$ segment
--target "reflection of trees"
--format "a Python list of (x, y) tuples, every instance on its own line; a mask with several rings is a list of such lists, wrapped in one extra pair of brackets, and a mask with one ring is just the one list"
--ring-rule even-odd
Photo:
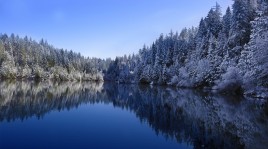
[(110, 100), (114, 105), (134, 111), (140, 120), (149, 124), (154, 129), (157, 134), (162, 134), (168, 138), (174, 138), (180, 142), (187, 142), (192, 143), (197, 148), (245, 148), (265, 148), (268, 144), (266, 141), (268, 138), (267, 132), (268, 128), (267, 123), (267, 104), (253, 100), (245, 100), (238, 97), (226, 97), (209, 94), (191, 90), (178, 90), (170, 88), (141, 86), (137, 87), (129, 85), (119, 85), (113, 86), (108, 84), (104, 87), (108, 95)]
[(268, 104), (263, 103), (255, 100), (245, 100), (233, 97), (224, 97), (191, 90), (178, 90), (170, 88), (158, 87), (127, 85), (108, 84), (84, 83), (75, 83), (71, 82), (59, 83), (47, 82), (43, 83), (27, 82), (2, 82), (0, 85), (0, 121), (6, 120), (9, 121), (20, 118), (22, 120), (32, 116), (42, 117), (45, 114), (53, 110), (71, 109), (85, 103), (90, 103), (92, 104), (100, 102), (111, 103), (115, 106), (132, 111), (137, 115), (141, 122), (146, 123), (155, 130), (156, 134), (162, 134), (168, 138), (173, 138), (180, 142), (187, 142), (194, 145), (197, 148), (257, 148), (263, 148), (267, 146), (267, 128)]
[(52, 110), (57, 110), (70, 109), (78, 106), (84, 103), (93, 103), (101, 101), (98, 98), (102, 89), (102, 84), (92, 83), (82, 83), (68, 82), (62, 83), (44, 82), (40, 83), (32, 82), (0, 82), (0, 119), (1, 121), (5, 119), (8, 121), (13, 120), (18, 118), (22, 119), (22, 120), (32, 116), (36, 116), (39, 118)]

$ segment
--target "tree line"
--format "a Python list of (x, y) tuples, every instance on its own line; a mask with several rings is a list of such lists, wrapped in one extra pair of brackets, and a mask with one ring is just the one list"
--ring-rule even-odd
[(63, 49), (58, 49), (50, 45), (46, 41), (42, 39), (38, 42), (27, 37), (21, 38), (12, 34), (9, 36), (6, 34), (1, 34), (0, 37), (0, 79), (38, 79), (45, 80), (49, 79), (58, 80), (86, 80), (103, 81), (103, 75), (102, 71), (108, 68), (111, 59), (104, 60), (97, 58), (90, 58), (82, 56), (80, 53), (76, 53), (72, 51), (68, 51)]
[(118, 57), (111, 63), (104, 77), (105, 80), (112, 80), (124, 83), (142, 83), (166, 85), (172, 85), (180, 87), (201, 88), (210, 88), (222, 92), (243, 93), (258, 97), (268, 97), (263, 93), (267, 92), (268, 82), (268, 6), (267, 0), (235, 0), (231, 9), (229, 6), (223, 15), (219, 3), (209, 11), (206, 17), (201, 19), (198, 27), (184, 28), (180, 33), (171, 31), (168, 35), (161, 34), (159, 38), (149, 46), (144, 45), (142, 49), (140, 49), (138, 54), (130, 56)]

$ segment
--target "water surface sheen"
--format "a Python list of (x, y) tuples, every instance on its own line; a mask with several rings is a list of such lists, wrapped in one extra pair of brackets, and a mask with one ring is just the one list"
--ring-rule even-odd
[(67, 82), (63, 83), (43, 82), (0, 82), (0, 148), (6, 149), (13, 148), (27, 149), (36, 148), (41, 149), (64, 148), (92, 148), (96, 149), (101, 148), (118, 149), (122, 148), (157, 149), (166, 149), (179, 148), (183, 149), (194, 148), (266, 148), (268, 145), (268, 127), (267, 122), (268, 118), (268, 104), (260, 100), (245, 99), (240, 97), (227, 96), (223, 96), (192, 90), (148, 86), (93, 83), (89, 82), (81, 83)]

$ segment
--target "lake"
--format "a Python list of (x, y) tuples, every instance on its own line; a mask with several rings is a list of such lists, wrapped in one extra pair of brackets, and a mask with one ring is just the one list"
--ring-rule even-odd
[(268, 144), (268, 104), (264, 100), (258, 99), (247, 99), (242, 97), (226, 96), (219, 95), (208, 92), (185, 89), (179, 89), (168, 87), (145, 86), (116, 84), (111, 83), (73, 82), (22, 82), (24, 81), (10, 82), (5, 81), (0, 83), (0, 148), (7, 149), (15, 148), (24, 149), (48, 149), (59, 148), (70, 149), (68, 148), (97, 149), (103, 148), (116, 149), (162, 149), (215, 148), (267, 148)]

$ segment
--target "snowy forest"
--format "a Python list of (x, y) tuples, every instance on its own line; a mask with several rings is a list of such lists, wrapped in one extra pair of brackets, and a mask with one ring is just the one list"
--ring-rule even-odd
[(137, 55), (118, 57), (110, 64), (104, 79), (107, 80), (113, 80), (124, 83), (143, 83), (165, 85), (171, 85), (179, 87), (196, 88), (203, 88), (212, 89), (219, 92), (238, 94), (245, 94), (256, 97), (267, 97), (268, 77), (268, 0), (235, 0), (231, 8), (228, 7), (223, 15), (219, 3), (209, 11), (206, 17), (202, 18), (198, 27), (187, 28), (183, 29), (180, 33), (171, 31), (168, 35), (161, 34), (159, 38), (149, 46), (144, 45)]
[(80, 54), (74, 52), (61, 49), (57, 49), (50, 45), (43, 38), (39, 43), (27, 37), (21, 38), (13, 34), (9, 37), (5, 34), (2, 35), (0, 35), (0, 75), (1, 79), (26, 79), (45, 80), (50, 79), (63, 81), (68, 80), (78, 80), (99, 81), (103, 81), (103, 75), (102, 70), (106, 70), (109, 65), (110, 59), (104, 60), (96, 58), (86, 58)]
[(226, 11), (223, 13), (219, 4), (210, 9), (206, 17), (200, 19), (199, 27), (184, 28), (180, 33), (171, 31), (168, 35), (161, 34), (151, 45), (144, 45), (142, 49), (136, 54), (121, 57), (117, 57), (113, 60), (109, 58), (105, 60), (97, 58), (91, 58), (82, 56), (78, 53), (56, 48), (49, 44), (43, 39), (38, 42), (28, 37), (21, 38), (13, 34), (9, 36), (5, 34), (0, 34), (0, 79), (15, 79), (68, 80), (115, 81), (119, 83), (144, 83), (154, 85), (170, 85), (178, 87), (212, 89), (218, 92), (240, 94), (246, 94), (255, 97), (267, 97), (268, 87), (268, 0), (234, 0), (232, 7), (228, 7)]

